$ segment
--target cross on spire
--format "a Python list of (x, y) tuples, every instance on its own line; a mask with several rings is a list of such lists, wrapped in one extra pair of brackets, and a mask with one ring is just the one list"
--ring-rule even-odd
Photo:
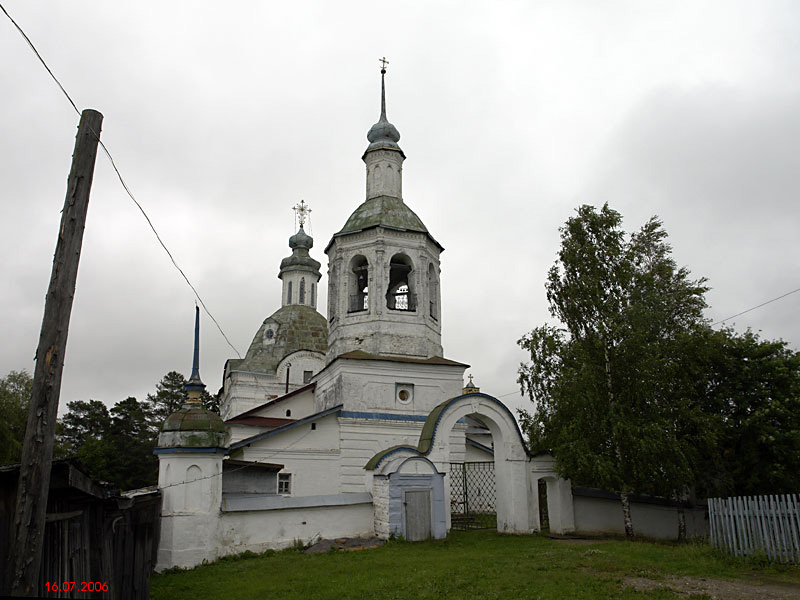
[(381, 73), (384, 74), (386, 73), (386, 67), (389, 63), (389, 61), (385, 59), (385, 57), (378, 59), (382, 66), (381, 69)]
[(306, 220), (311, 211), (306, 204), (303, 199), (302, 201), (295, 206), (293, 208), (301, 230), (304, 227)]

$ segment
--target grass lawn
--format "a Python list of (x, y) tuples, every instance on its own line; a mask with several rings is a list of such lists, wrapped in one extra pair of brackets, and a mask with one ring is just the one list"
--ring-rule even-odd
[(646, 598), (800, 598), (800, 568), (725, 557), (703, 544), (677, 545), (615, 539), (574, 542), (554, 540), (541, 536), (511, 536), (484, 531), (464, 533), (454, 532), (445, 540), (416, 543), (392, 541), (381, 547), (350, 552), (339, 551), (305, 555), (295, 549), (246, 558), (226, 559), (188, 571), (152, 576), (150, 597), (157, 600), (206, 599), (244, 600), (281, 599), (408, 599), (451, 598), (455, 599)]

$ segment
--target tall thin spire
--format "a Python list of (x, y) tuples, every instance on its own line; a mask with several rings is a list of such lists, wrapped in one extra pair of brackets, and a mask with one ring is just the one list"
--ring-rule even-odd
[(384, 57), (378, 60), (382, 63), (381, 74), (382, 82), (381, 93), (381, 112), (380, 121), (387, 122), (386, 110), (385, 91), (385, 83), (386, 65), (390, 63)]
[(196, 396), (197, 403), (199, 403), (199, 394), (192, 394), (193, 391), (202, 392), (206, 387), (201, 380), (199, 372), (199, 306), (196, 306), (193, 359), (193, 364), (190, 378), (183, 387), (189, 393), (189, 403), (194, 403), (195, 398), (192, 396)]
[(400, 138), (400, 134), (396, 127), (388, 121), (386, 114), (386, 103), (385, 82), (386, 66), (388, 62), (384, 57), (378, 60), (382, 64), (381, 71), (381, 113), (378, 122), (372, 126), (367, 135), (368, 140), (370, 144), (365, 152), (365, 155), (373, 150), (386, 149), (398, 151), (405, 157), (398, 143)]

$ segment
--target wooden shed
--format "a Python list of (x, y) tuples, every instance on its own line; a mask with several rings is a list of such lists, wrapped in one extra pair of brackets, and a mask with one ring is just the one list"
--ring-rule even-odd
[[(155, 563), (158, 541), (161, 495), (156, 488), (121, 493), (111, 485), (91, 479), (73, 459), (53, 461), (50, 483), (38, 595), (65, 598), (97, 598), (127, 600), (143, 600), (149, 597), (149, 579)], [(14, 532), (13, 522), (20, 465), (0, 466), (0, 537), (5, 543), (0, 544), (0, 580), (7, 591), (10, 581), (8, 553)], [(75, 582), (74, 586), (64, 586), (64, 582)]]

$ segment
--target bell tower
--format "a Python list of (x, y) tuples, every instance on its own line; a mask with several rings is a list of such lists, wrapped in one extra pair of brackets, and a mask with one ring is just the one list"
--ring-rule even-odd
[(366, 167), (366, 199), (349, 218), (342, 229), (334, 235), (325, 250), (329, 258), (328, 322), (329, 328), (327, 363), (346, 353), (357, 351), (386, 358), (397, 357), (424, 359), (442, 356), (439, 276), (440, 272), (439, 255), (444, 249), (431, 235), (417, 215), (404, 203), (402, 195), (402, 177), (405, 154), (399, 145), (400, 133), (387, 119), (385, 85), (386, 61), (382, 58), (380, 118), (367, 133), (369, 144), (362, 157)]

